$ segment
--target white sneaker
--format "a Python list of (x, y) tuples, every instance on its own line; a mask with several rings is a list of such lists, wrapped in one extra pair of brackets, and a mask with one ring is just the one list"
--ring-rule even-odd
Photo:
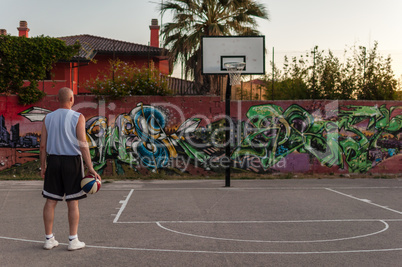
[(48, 239), (47, 238), (43, 247), (44, 249), (49, 250), (53, 248), (58, 246), (59, 244), (57, 240), (56, 241), (54, 235), (52, 238)]
[(85, 247), (85, 243), (84, 242), (80, 242), (77, 237), (71, 241), (69, 241), (69, 243), (68, 250), (71, 251), (81, 249)]

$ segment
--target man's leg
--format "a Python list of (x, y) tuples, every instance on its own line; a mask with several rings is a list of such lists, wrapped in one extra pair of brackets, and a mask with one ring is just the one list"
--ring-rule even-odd
[(49, 250), (59, 245), (58, 241), (55, 238), (53, 234), (53, 226), (54, 220), (55, 208), (57, 204), (56, 200), (47, 199), (44, 206), (43, 211), (43, 217), (45, 229), (46, 239), (45, 243), (43, 247), (45, 249)]
[(78, 230), (79, 218), (79, 209), (78, 200), (70, 200), (72, 201), (67, 201), (68, 211), (69, 230), (70, 236), (74, 236), (77, 235)]
[(69, 200), (71, 201), (67, 201), (68, 209), (68, 217), (70, 230), (69, 243), (68, 250), (74, 250), (81, 249), (85, 247), (85, 243), (79, 241), (77, 233), (78, 232), (79, 216), (79, 211), (78, 200)]
[(45, 233), (46, 235), (50, 235), (53, 234), (53, 226), (54, 220), (55, 208), (57, 204), (57, 200), (47, 199), (43, 209), (43, 217), (45, 229)]

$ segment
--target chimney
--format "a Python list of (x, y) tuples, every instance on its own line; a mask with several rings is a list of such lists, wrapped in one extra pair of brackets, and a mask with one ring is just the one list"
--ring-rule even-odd
[(17, 28), (19, 32), (19, 36), (21, 37), (22, 36), (26, 36), (24, 37), (28, 38), (28, 33), (30, 29), (29, 30), (28, 25), (26, 21), (20, 21), (20, 27)]
[(150, 42), (150, 46), (155, 47), (159, 47), (159, 34), (160, 26), (158, 24), (158, 19), (152, 19), (150, 27), (151, 33)]
[(0, 35), (7, 35), (7, 30), (5, 29), (0, 29)]

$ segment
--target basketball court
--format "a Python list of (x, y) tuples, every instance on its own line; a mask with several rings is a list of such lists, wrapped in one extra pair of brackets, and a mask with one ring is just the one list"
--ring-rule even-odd
[(68, 226), (65, 202), (60, 202), (57, 207), (54, 230), (57, 240), (62, 244), (50, 251), (42, 250), (44, 240), (42, 217), (43, 199), (41, 195), (42, 181), (0, 181), (0, 266), (44, 266), (53, 262), (63, 266), (276, 266), (308, 266), (312, 264), (326, 266), (398, 266), (402, 259), (402, 179), (361, 179), (249, 180), (232, 180), (232, 187), (224, 187), (224, 180), (162, 181), (116, 181), (104, 184), (99, 192), (80, 202), (81, 219), (78, 237), (88, 245), (84, 250), (71, 252), (67, 251)]

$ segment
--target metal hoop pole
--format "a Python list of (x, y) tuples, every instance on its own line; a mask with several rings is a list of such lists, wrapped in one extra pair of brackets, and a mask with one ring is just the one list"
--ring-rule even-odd
[(225, 166), (225, 187), (230, 187), (231, 160), (230, 155), (231, 150), (230, 141), (230, 125), (231, 127), (230, 118), (230, 109), (231, 93), (230, 76), (228, 73), (227, 78), (226, 92), (225, 105), (225, 113), (226, 117), (225, 124), (225, 140), (226, 144), (225, 151), (225, 156), (227, 157), (228, 161), (228, 166)]

